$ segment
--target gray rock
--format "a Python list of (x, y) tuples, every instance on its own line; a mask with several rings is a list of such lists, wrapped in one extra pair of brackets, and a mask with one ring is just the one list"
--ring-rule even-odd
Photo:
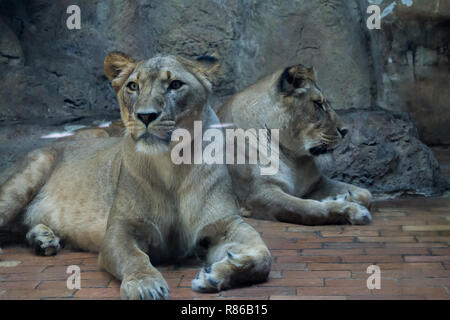
[(15, 34), (9, 27), (6, 23), (5, 24), (0, 17), (0, 28), (1, 32), (0, 37), (0, 64), (3, 64), (16, 66), (20, 66), (24, 64), (24, 57), (22, 49), (20, 43)]
[(440, 194), (443, 189), (448, 186), (441, 176), (439, 170), (439, 165), (432, 151), (419, 140), (417, 131), (406, 113), (393, 113), (380, 109), (378, 110), (355, 110), (340, 112), (343, 120), (349, 127), (350, 132), (334, 152), (332, 161), (322, 161), (322, 166), (325, 174), (333, 178), (367, 188), (378, 195), (385, 195), (396, 196), (409, 194), (430, 196)]
[[(78, 0), (81, 11), (81, 30), (69, 30), (66, 26), (67, 15), (65, 2), (49, 0), (24, 1), (2, 0), (0, 4), (1, 16), (19, 42), (8, 40), (7, 49), (22, 48), (27, 66), (23, 68), (9, 69), (0, 64), (1, 70), (18, 76), (10, 78), (8, 87), (21, 87), (21, 95), (1, 88), (0, 93), (8, 102), (0, 106), (0, 120), (59, 117), (78, 117), (87, 114), (115, 114), (117, 110), (114, 94), (103, 74), (103, 61), (107, 53), (114, 50), (124, 51), (137, 59), (149, 57), (157, 53), (171, 53), (191, 57), (207, 54), (218, 54), (222, 62), (222, 73), (215, 84), (216, 104), (249, 85), (264, 75), (284, 66), (302, 63), (316, 67), (320, 81), (327, 91), (336, 108), (343, 109), (370, 104), (370, 71), (364, 35), (361, 29), (359, 12), (354, 1), (321, 0), (285, 1), (196, 0), (134, 1)], [(34, 105), (26, 97), (37, 97)], [(0, 39), (6, 39), (6, 32)]]

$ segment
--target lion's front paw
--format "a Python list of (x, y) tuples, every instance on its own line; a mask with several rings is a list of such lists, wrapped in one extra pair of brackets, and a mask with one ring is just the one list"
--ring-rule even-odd
[(120, 289), (120, 295), (122, 299), (135, 300), (160, 300), (167, 299), (169, 295), (169, 288), (165, 280), (161, 274), (157, 270), (152, 270), (148, 272), (137, 272), (127, 276), (123, 280)]
[(372, 195), (370, 191), (366, 189), (360, 188), (359, 188), (355, 190), (349, 190), (344, 194), (336, 196), (336, 200), (347, 201), (357, 203), (369, 209), (372, 201)]
[(369, 224), (372, 220), (372, 218), (370, 212), (364, 207), (363, 206), (356, 203), (349, 202), (343, 209), (345, 217), (348, 222), (353, 225), (362, 225)]
[(266, 280), (270, 271), (271, 257), (269, 250), (264, 246), (259, 248), (244, 246), (235, 246), (226, 250), (226, 256), (222, 259), (210, 265), (201, 269), (197, 276), (192, 282), (192, 290), (199, 292), (216, 292), (228, 289), (234, 286), (243, 284), (258, 283), (262, 282)]
[(49, 256), (57, 254), (61, 247), (60, 244), (60, 239), (54, 233), (50, 228), (42, 224), (38, 224), (31, 229), (27, 234), (26, 237), (29, 243), (35, 250), (36, 254), (45, 256)]
[(323, 201), (330, 215), (337, 216), (338, 220), (347, 222), (351, 224), (358, 225), (369, 224), (372, 219), (371, 215), (368, 209), (359, 204), (354, 202), (350, 202), (343, 200), (334, 200), (330, 201)]

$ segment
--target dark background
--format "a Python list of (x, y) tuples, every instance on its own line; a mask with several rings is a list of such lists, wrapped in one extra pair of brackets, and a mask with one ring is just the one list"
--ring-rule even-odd
[[(191, 57), (207, 54), (218, 54), (222, 63), (222, 73), (215, 84), (213, 104), (216, 109), (230, 96), (276, 69), (298, 63), (314, 66), (318, 72), (319, 84), (353, 131), (329, 161), (321, 163), (328, 174), (342, 180), (364, 186), (381, 195), (421, 194), (426, 195), (440, 194), (449, 185), (439, 172), (439, 165), (428, 146), (450, 146), (450, 77), (449, 72), (450, 0), (407, 1), (403, 0), (392, 1), (372, 0), (371, 4), (379, 4), (383, 13), (381, 30), (368, 30), (366, 26), (368, 1), (362, 0), (184, 0), (136, 0), (84, 0), (0, 0), (0, 71), (2, 82), (0, 89), (0, 171), (13, 162), (19, 154), (48, 143), (39, 136), (53, 131), (70, 130), (75, 125), (118, 118), (119, 112), (113, 91), (103, 73), (103, 59), (109, 51), (120, 50), (138, 59), (150, 57), (157, 53), (168, 53)], [(81, 30), (67, 30), (67, 7), (73, 3), (81, 7)]]

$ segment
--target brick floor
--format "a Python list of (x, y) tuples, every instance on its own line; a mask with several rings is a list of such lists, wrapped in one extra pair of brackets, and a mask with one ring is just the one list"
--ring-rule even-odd
[[(312, 227), (247, 219), (262, 235), (273, 254), (273, 265), (269, 280), (263, 284), (225, 291), (217, 294), (199, 294), (191, 290), (190, 283), (198, 271), (198, 266), (190, 264), (183, 266), (163, 266), (159, 268), (170, 286), (172, 299), (287, 299), (291, 300), (326, 299), (346, 300), (357, 299), (450, 299), (450, 198), (414, 198), (394, 201), (375, 202), (373, 209), (374, 222), (367, 226), (322, 226)], [(0, 262), (0, 299), (118, 299), (120, 283), (108, 274), (97, 270), (96, 263), (97, 254), (64, 250), (55, 257), (36, 257), (29, 248), (17, 246), (5, 247)], [(66, 289), (67, 265), (79, 265), (81, 269), (81, 289)], [(370, 264), (377, 264), (381, 269), (381, 289), (369, 290), (366, 285), (368, 275), (366, 271)]]

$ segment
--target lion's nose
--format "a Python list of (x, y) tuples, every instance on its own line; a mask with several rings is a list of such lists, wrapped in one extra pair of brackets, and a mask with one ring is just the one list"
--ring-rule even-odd
[(158, 118), (161, 113), (155, 112), (149, 112), (147, 113), (137, 113), (137, 118), (140, 120), (147, 126), (152, 122)]
[(343, 139), (347, 134), (348, 132), (348, 129), (344, 128), (338, 128), (337, 130)]

